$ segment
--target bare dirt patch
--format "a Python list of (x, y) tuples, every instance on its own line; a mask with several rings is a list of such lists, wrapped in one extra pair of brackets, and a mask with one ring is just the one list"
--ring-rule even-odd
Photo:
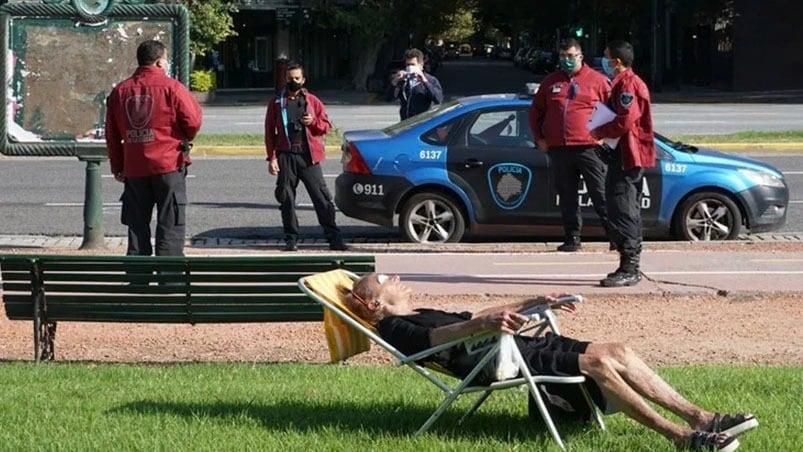
[[(560, 320), (564, 335), (595, 341), (621, 341), (629, 344), (652, 365), (688, 364), (732, 364), (803, 365), (803, 294), (772, 293), (768, 294), (731, 294), (727, 297), (705, 294), (663, 296), (657, 295), (633, 296), (596, 296), (585, 301), (575, 315), (561, 313)], [(58, 325), (56, 345), (57, 361), (86, 361), (152, 363), (210, 361), (280, 362), (329, 362), (321, 323), (288, 323), (216, 325), (177, 325), (63, 322)], [(31, 360), (33, 356), (32, 322), (7, 320), (4, 313), (0, 318), (0, 360)], [(489, 304), (515, 300), (517, 296), (498, 296), (457, 295), (415, 299), (418, 305), (436, 306), (446, 310), (476, 310)], [(351, 360), (355, 363), (390, 363), (388, 354), (375, 347), (370, 352)]]

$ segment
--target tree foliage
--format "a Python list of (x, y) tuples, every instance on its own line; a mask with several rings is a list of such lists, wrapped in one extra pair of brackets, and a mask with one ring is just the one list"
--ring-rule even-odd
[(237, 34), (234, 28), (232, 14), (239, 10), (232, 0), (180, 0), (180, 3), (186, 6), (190, 14), (190, 52), (193, 56), (198, 55), (203, 55), (214, 49), (216, 45), (229, 37)]
[(409, 36), (413, 37), (413, 45), (420, 45), (429, 37), (439, 36), (457, 24), (465, 29), (470, 26), (463, 16), (456, 13), (463, 11), (471, 11), (476, 0), (442, 0), (431, 2), (422, 2), (418, 0), (361, 0), (352, 6), (333, 5), (328, 2), (320, 1), (316, 4), (316, 17), (320, 18), (317, 24), (325, 28), (345, 31), (352, 37), (354, 56), (352, 63), (353, 85), (359, 89), (363, 88), (369, 75), (373, 72), (379, 52), (384, 44), (402, 39), (406, 41)]

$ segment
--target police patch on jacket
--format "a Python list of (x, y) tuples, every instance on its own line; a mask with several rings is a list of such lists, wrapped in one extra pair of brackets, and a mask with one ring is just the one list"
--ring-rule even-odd
[(634, 98), (633, 94), (632, 94), (628, 92), (623, 92), (620, 96), (620, 103), (622, 107), (627, 108), (632, 104)]

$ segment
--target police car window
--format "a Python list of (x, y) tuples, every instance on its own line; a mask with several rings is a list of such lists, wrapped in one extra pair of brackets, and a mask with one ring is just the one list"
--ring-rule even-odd
[(456, 128), (455, 124), (459, 121), (453, 120), (446, 123), (438, 125), (438, 126), (426, 132), (421, 138), (421, 140), (429, 144), (442, 146), (446, 146), (452, 134)]
[(478, 115), (469, 129), (469, 144), (481, 146), (520, 147), (532, 148), (534, 145), (529, 128), (526, 111), (522, 110), (497, 110), (484, 112)]
[(440, 105), (433, 109), (411, 117), (392, 125), (381, 130), (388, 135), (394, 136), (431, 119), (447, 113), (460, 107), (461, 105), (457, 99)]

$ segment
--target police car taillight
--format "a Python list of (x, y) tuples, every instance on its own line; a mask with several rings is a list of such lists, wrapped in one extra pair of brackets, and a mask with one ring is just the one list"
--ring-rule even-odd
[(343, 147), (343, 156), (342, 160), (344, 172), (369, 175), (371, 174), (370, 170), (364, 159), (360, 154), (353, 142), (347, 142)]

